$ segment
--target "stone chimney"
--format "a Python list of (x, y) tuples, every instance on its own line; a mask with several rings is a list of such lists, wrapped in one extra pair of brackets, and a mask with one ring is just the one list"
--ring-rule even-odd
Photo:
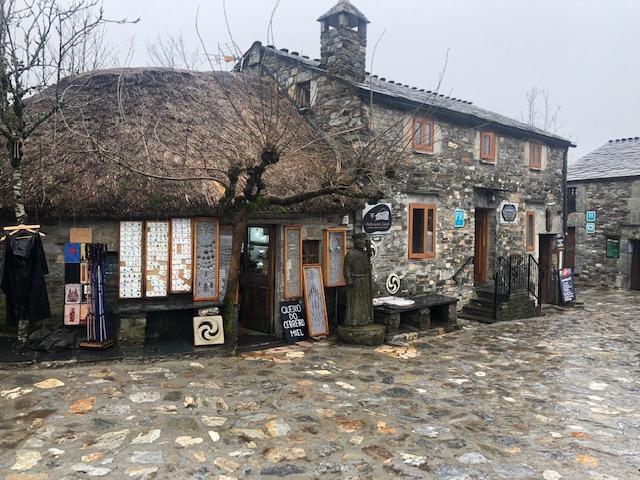
[(365, 82), (367, 33), (368, 20), (360, 11), (347, 0), (341, 0), (331, 9), (317, 20), (321, 23), (321, 66), (330, 73), (355, 82)]

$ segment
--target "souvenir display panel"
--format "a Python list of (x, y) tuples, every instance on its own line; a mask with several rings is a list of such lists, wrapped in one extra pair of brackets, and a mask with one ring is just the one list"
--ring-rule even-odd
[(190, 293), (192, 290), (192, 273), (193, 269), (192, 260), (192, 224), (190, 219), (172, 219), (171, 224), (171, 293)]
[(195, 301), (210, 300), (217, 300), (219, 295), (218, 288), (218, 268), (219, 264), (218, 245), (219, 226), (217, 221), (212, 219), (196, 219), (195, 224), (195, 252), (194, 279), (193, 296)]
[(324, 260), (326, 283), (326, 287), (336, 287), (345, 285), (344, 274), (344, 257), (346, 253), (346, 232), (344, 229), (334, 230), (329, 229), (325, 231), (325, 256)]
[(301, 274), (302, 254), (301, 227), (285, 227), (285, 292), (285, 298), (297, 298), (302, 296), (302, 278)]
[(142, 248), (143, 222), (120, 222), (120, 238), (119, 283), (119, 294), (120, 298), (142, 298)]
[(145, 293), (146, 297), (165, 297), (168, 293), (169, 269), (169, 222), (146, 222), (146, 251), (145, 274)]

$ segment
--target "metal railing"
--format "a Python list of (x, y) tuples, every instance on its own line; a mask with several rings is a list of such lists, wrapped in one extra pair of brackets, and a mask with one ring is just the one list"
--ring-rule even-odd
[(531, 254), (513, 254), (507, 257), (499, 257), (498, 262), (494, 276), (494, 302), (493, 317), (497, 319), (497, 308), (500, 301), (514, 294), (521, 293), (527, 293), (533, 295), (539, 303), (542, 275), (538, 262)]
[(459, 277), (466, 267), (474, 264), (474, 256), (472, 256), (467, 259), (459, 269), (453, 274), (452, 279), (456, 282), (454, 283), (459, 284)]

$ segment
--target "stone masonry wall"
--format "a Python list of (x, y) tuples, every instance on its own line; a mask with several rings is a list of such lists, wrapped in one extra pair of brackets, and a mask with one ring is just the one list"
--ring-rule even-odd
[[(629, 289), (629, 278), (631, 262), (630, 240), (640, 240), (640, 179), (617, 179), (608, 181), (573, 182), (568, 185), (576, 188), (576, 212), (568, 215), (568, 226), (576, 228), (576, 273), (580, 282), (587, 285)], [(606, 241), (607, 237), (620, 239), (620, 258), (606, 258)], [(596, 211), (596, 233), (588, 234), (586, 230), (586, 211)]]

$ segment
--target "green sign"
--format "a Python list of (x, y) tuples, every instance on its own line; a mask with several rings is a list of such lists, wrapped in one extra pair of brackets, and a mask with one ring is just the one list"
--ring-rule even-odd
[(606, 238), (606, 250), (607, 258), (619, 258), (620, 254), (620, 239)]

